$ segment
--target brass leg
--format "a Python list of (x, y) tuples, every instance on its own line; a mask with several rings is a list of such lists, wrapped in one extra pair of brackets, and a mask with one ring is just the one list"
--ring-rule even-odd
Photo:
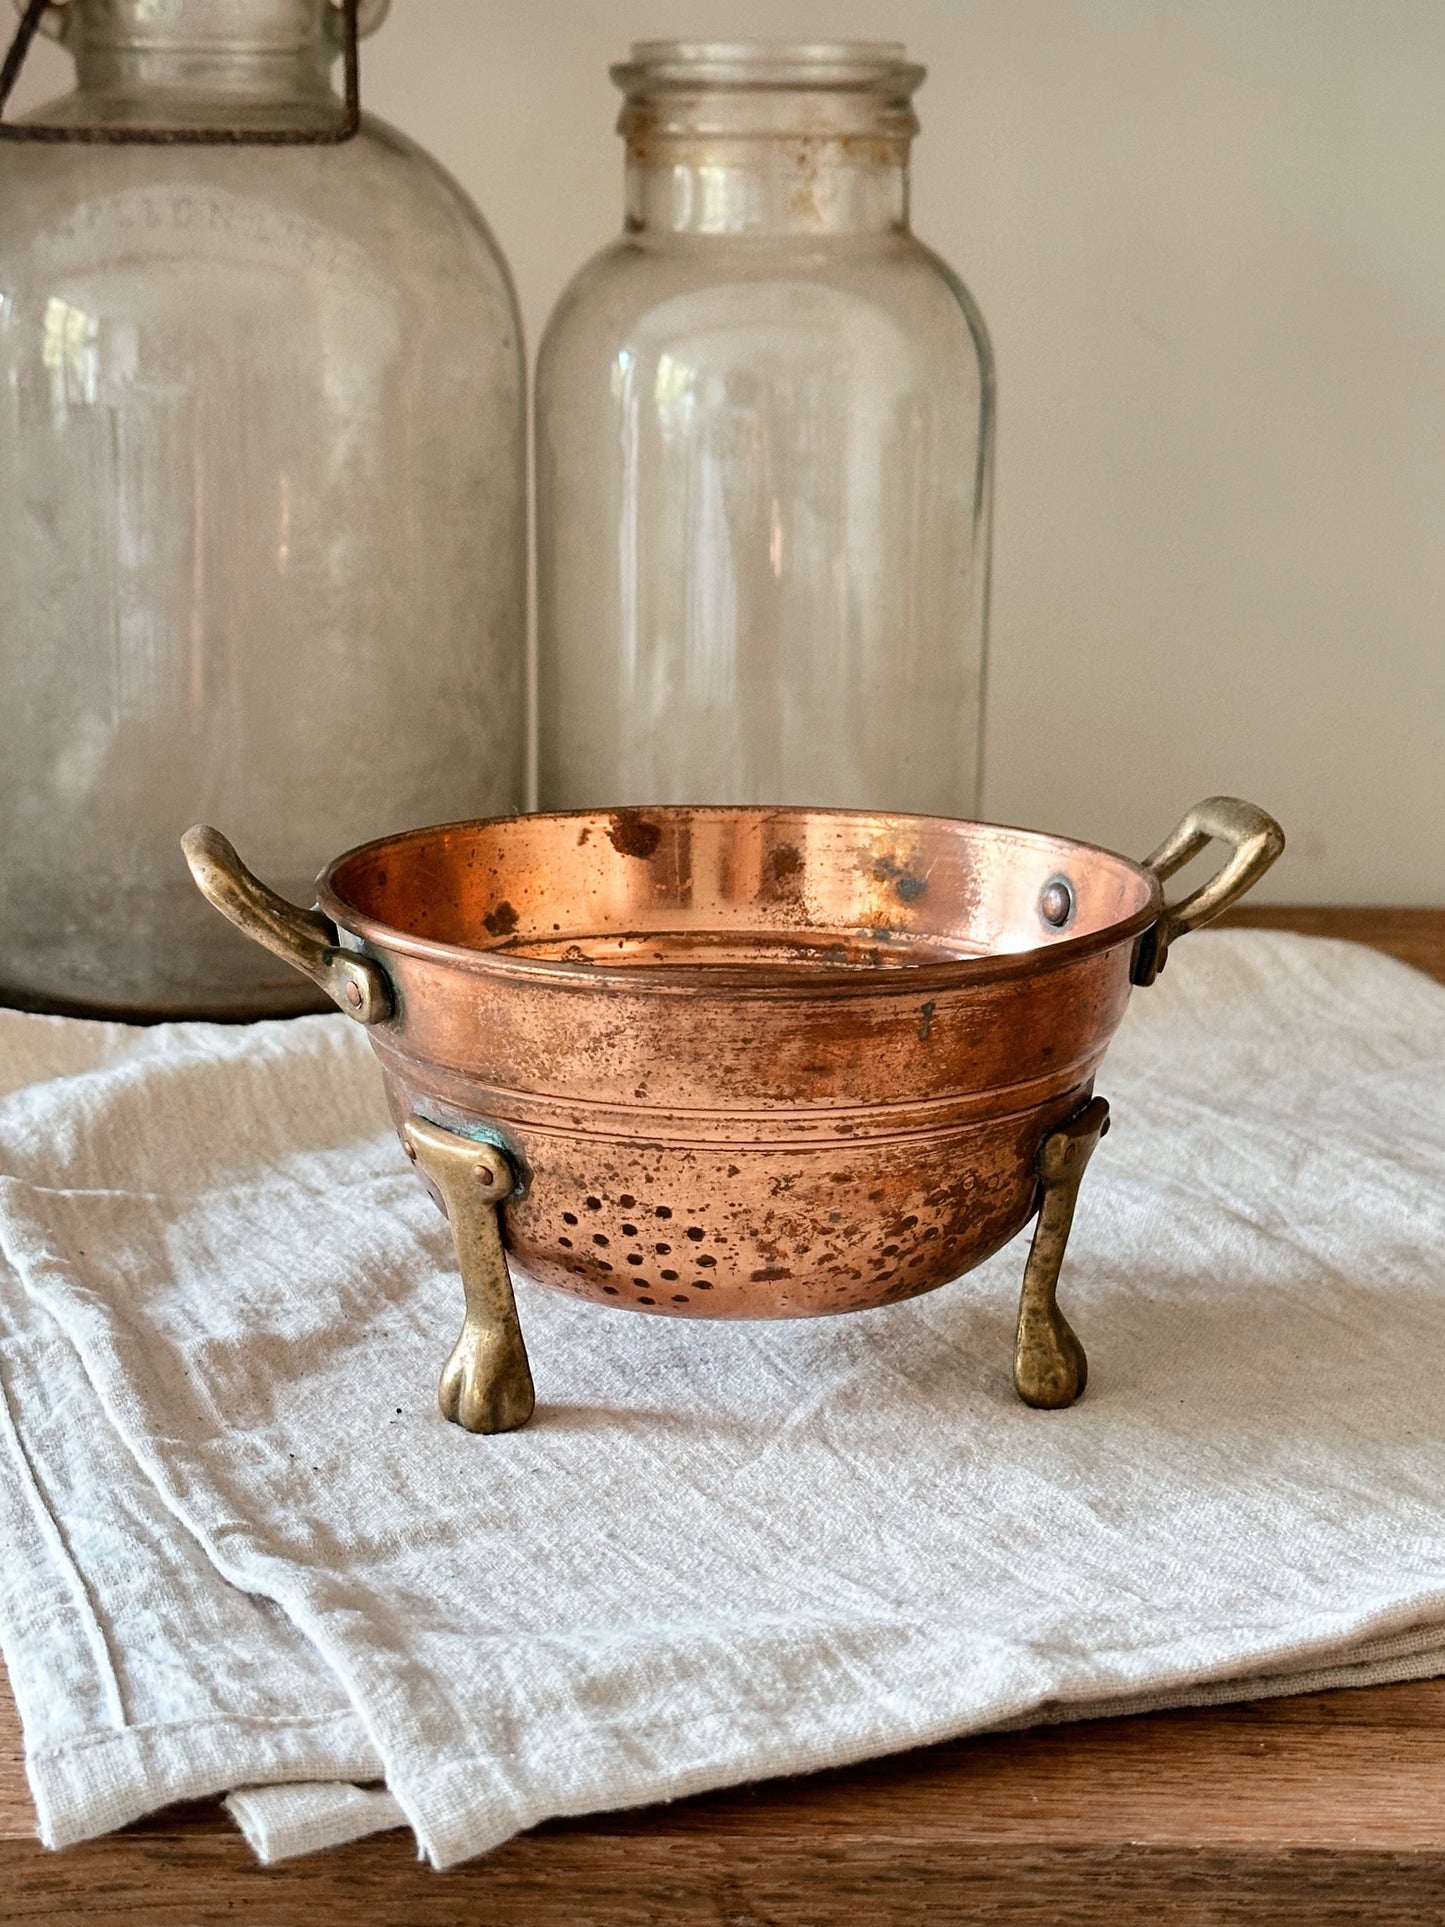
[(491, 1434), (523, 1427), (534, 1412), (535, 1395), (500, 1233), (499, 1207), (513, 1188), (513, 1174), (505, 1154), (495, 1146), (464, 1137), (414, 1115), (407, 1120), (402, 1133), (409, 1152), (432, 1179), (445, 1201), (463, 1284), (466, 1311), (462, 1330), (439, 1380), (439, 1402), (444, 1417), (471, 1432)]
[(1053, 1410), (1073, 1404), (1083, 1392), (1088, 1372), (1085, 1351), (1056, 1303), (1056, 1286), (1072, 1223), (1079, 1186), (1092, 1153), (1109, 1126), (1108, 1104), (1096, 1097), (1086, 1107), (1044, 1141), (1037, 1159), (1043, 1194), (1021, 1291), (1013, 1377), (1019, 1397), (1031, 1406)]

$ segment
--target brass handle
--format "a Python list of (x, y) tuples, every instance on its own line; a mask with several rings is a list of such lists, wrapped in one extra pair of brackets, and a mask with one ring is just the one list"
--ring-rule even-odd
[(1169, 947), (1177, 938), (1212, 921), (1242, 897), (1272, 865), (1285, 847), (1284, 832), (1274, 819), (1260, 808), (1235, 797), (1215, 796), (1195, 806), (1143, 864), (1164, 883), (1216, 838), (1232, 846), (1231, 855), (1218, 872), (1179, 904), (1164, 907), (1156, 924), (1138, 940), (1132, 974), (1134, 984), (1151, 984), (1165, 963)]
[(302, 910), (267, 887), (246, 867), (227, 838), (208, 826), (195, 826), (180, 841), (194, 881), (207, 900), (240, 931), (310, 978), (348, 1015), (369, 1026), (391, 1016), (395, 1007), (390, 985), (380, 966), (369, 958), (339, 947), (332, 924), (317, 911)]

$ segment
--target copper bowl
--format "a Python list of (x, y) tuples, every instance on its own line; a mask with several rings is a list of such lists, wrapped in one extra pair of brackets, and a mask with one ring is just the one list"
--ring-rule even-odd
[[(200, 889), (234, 922), (308, 974), (369, 1030), (400, 1134), (453, 1221), (468, 1296), (468, 1327), (443, 1379), (443, 1408), (475, 1430), (524, 1422), (532, 1402), (501, 1246), (527, 1277), (603, 1306), (690, 1318), (782, 1318), (854, 1311), (910, 1298), (955, 1278), (1011, 1240), (1043, 1202), (1016, 1362), (1019, 1391), (1034, 1404), (1068, 1404), (1083, 1386), (1084, 1358), (1052, 1298), (1082, 1164), (1106, 1124), (1092, 1081), (1135, 984), (1153, 980), (1173, 940), (1234, 902), (1284, 847), (1274, 820), (1234, 798), (1203, 803), (1145, 863), (1040, 832), (938, 818), (783, 808), (677, 807), (505, 818), (418, 830), (372, 842), (337, 858), (319, 880), (320, 914), (286, 904), (255, 880), (215, 830), (191, 830), (185, 850)], [(1181, 906), (1165, 909), (1162, 882), (1217, 835), (1233, 847), (1224, 868)]]

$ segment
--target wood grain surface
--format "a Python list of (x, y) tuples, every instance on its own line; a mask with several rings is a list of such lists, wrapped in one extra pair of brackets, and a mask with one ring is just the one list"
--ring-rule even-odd
[[(418, 1866), (409, 1834), (391, 1834), (269, 1870), (260, 1868), (216, 1804), (172, 1810), (118, 1835), (52, 1856), (36, 1845), (13, 1704), (0, 1681), (0, 1921), (152, 1927), (328, 1927), (821, 1927), (983, 1922), (1015, 1927), (1244, 1927), (1244, 1922), (1323, 1927), (1441, 1927), (1445, 1920), (1445, 1680), (1095, 1722), (959, 1742), (806, 1779), (762, 1784), (659, 1808), (546, 1825), (442, 1877)], [(1230, 919), (1371, 943), (1445, 981), (1445, 911), (1263, 908)]]
[(1445, 981), (1445, 910), (1422, 908), (1345, 908), (1330, 906), (1303, 906), (1245, 905), (1220, 920), (1225, 925), (1244, 928), (1283, 928), (1299, 934), (1358, 942), (1383, 951), (1441, 981)]

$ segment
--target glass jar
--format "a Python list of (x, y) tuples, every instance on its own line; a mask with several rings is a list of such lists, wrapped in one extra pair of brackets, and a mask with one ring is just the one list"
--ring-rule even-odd
[[(0, 142), (0, 1001), (128, 1016), (283, 1014), (315, 1003), (311, 987), (231, 931), (194, 892), (177, 840), (197, 820), (220, 824), (260, 872), (307, 903), (319, 867), (354, 842), (409, 825), (509, 810), (522, 803), (525, 639), (525, 387), (518, 314), (506, 267), (480, 216), (452, 179), (405, 137), (369, 117), (340, 145), (292, 144), (335, 129), (341, 109), (331, 83), (343, 18), (329, 0), (71, 0), (57, 17), (77, 68), (77, 91), (30, 116), (34, 123), (122, 136), (121, 144)], [(230, 136), (186, 145), (138, 139), (146, 131)], [(363, 27), (386, 10), (363, 0)]]
[(625, 94), (626, 220), (624, 235), (583, 269), (560, 299), (541, 344), (536, 403), (540, 784), (543, 807), (690, 802), (831, 805), (975, 815), (978, 801), (994, 400), (992, 361), (983, 320), (965, 288), (908, 228), (908, 163), (920, 69), (895, 44), (703, 45), (642, 43), (613, 75)]

